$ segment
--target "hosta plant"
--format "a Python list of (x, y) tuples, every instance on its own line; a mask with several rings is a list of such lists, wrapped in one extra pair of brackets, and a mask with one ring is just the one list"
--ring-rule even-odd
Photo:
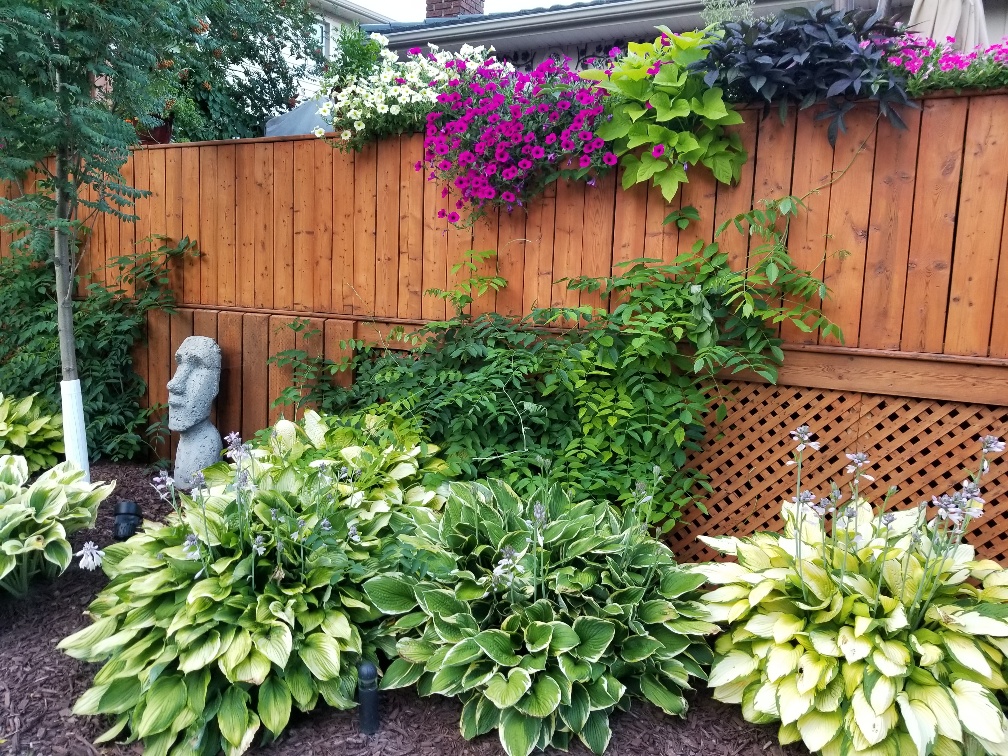
[[(419, 578), (404, 574), (371, 578), (363, 588), (376, 607), (399, 617), (390, 628), (400, 634), (397, 659), (386, 670), (380, 686), (386, 690), (416, 684), (421, 695), (458, 696), (464, 703), (459, 727), (467, 740), (495, 729), (508, 756), (523, 756), (548, 746), (565, 749), (575, 736), (598, 754), (605, 751), (610, 739), (609, 715), (615, 708), (627, 709), (632, 698), (645, 698), (675, 716), (687, 709), (683, 694), (711, 657), (703, 636), (716, 628), (700, 618), (706, 612), (694, 599), (703, 577), (678, 568), (670, 551), (643, 528), (646, 512), (620, 513), (605, 503), (574, 503), (557, 487), (544, 487), (534, 499), (522, 500), (500, 481), (453, 484), (440, 519), (424, 513), (415, 536), (404, 539), (423, 568)], [(646, 507), (650, 496), (641, 491), (639, 502)]]
[(759, 723), (780, 721), (779, 737), (784, 744), (801, 739), (810, 750), (827, 754), (942, 754), (1008, 754), (1008, 722), (1003, 714), (1008, 666), (1008, 572), (992, 561), (975, 559), (974, 549), (962, 540), (970, 520), (982, 514), (979, 484), (990, 454), (1004, 450), (1004, 444), (993, 437), (983, 437), (980, 469), (958, 490), (906, 511), (875, 512), (859, 491), (868, 461), (863, 453), (848, 454), (849, 494), (836, 489), (822, 501), (800, 487), (802, 458), (807, 449), (819, 449), (805, 425), (794, 432), (799, 482), (794, 499), (784, 505), (785, 533), (760, 533), (748, 538), (704, 538), (706, 542), (738, 561), (698, 567), (716, 588), (705, 596), (711, 619), (723, 625), (709, 682), (718, 700), (740, 704), (746, 720)]
[(107, 742), (127, 730), (128, 741), (143, 740), (146, 754), (236, 754), (247, 750), (259, 732), (267, 742), (284, 730), (293, 707), (311, 711), (320, 697), (333, 707), (353, 707), (358, 659), (375, 658), (382, 617), (359, 588), (361, 583), (396, 562), (396, 536), (411, 521), (410, 509), (440, 506), (441, 463), (408, 424), (365, 415), (347, 420), (322, 418), (309, 411), (301, 425), (282, 420), (255, 444), (243, 444), (235, 434), (228, 438), (229, 461), (205, 470), (203, 484), (188, 495), (175, 490), (165, 475), (154, 481), (164, 497), (177, 507), (164, 525), (149, 523), (130, 541), (105, 548), (102, 566), (111, 580), (88, 609), (95, 623), (61, 642), (60, 647), (75, 658), (104, 663), (92, 686), (74, 705), (75, 714), (112, 714), (115, 724), (98, 740)]
[(64, 452), (61, 414), (50, 415), (44, 412), (36, 393), (19, 400), (0, 392), (0, 455), (20, 455), (25, 459), (30, 473), (53, 467)]
[(98, 504), (112, 492), (114, 484), (101, 485), (87, 483), (82, 472), (68, 463), (62, 463), (39, 476), (30, 486), (26, 486), (29, 476), (29, 465), (23, 456), (0, 455), (0, 588), (16, 596), (24, 596), (32, 579), (39, 575), (51, 577), (64, 571), (70, 564), (73, 554), (67, 536), (94, 525)]

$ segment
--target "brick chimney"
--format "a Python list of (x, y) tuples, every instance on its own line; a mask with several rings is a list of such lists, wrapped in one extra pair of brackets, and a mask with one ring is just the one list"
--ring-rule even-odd
[(482, 15), (484, 11), (484, 0), (426, 0), (426, 18), (439, 18), (454, 17), (462, 15)]

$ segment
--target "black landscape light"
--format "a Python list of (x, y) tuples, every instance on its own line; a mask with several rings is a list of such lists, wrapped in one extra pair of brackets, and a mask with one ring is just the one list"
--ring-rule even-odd
[(135, 534), (138, 527), (142, 521), (142, 514), (140, 506), (136, 503), (132, 501), (121, 501), (115, 505), (114, 530), (114, 536), (116, 540), (123, 541), (127, 540)]
[(361, 733), (370, 735), (377, 732), (379, 728), (379, 694), (377, 688), (378, 679), (376, 666), (369, 661), (362, 661), (358, 667), (358, 693), (360, 709), (359, 720), (359, 728)]

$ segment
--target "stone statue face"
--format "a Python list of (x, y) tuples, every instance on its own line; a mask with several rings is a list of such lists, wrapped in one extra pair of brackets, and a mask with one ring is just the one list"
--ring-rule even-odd
[(219, 390), (221, 363), (220, 348), (211, 338), (192, 336), (184, 340), (175, 355), (177, 370), (167, 386), (169, 394), (169, 409), (168, 426), (171, 431), (184, 432), (209, 418), (211, 405)]

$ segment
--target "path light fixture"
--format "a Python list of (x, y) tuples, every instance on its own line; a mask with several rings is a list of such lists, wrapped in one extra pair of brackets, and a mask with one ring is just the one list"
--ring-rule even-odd
[(376, 733), (379, 728), (379, 695), (377, 687), (378, 680), (377, 667), (369, 661), (362, 661), (358, 667), (358, 694), (360, 710), (359, 719), (359, 728), (361, 733), (370, 735)]
[(134, 535), (142, 521), (142, 514), (140, 506), (136, 503), (132, 501), (121, 501), (115, 505), (114, 530), (114, 536), (116, 540), (125, 541)]

